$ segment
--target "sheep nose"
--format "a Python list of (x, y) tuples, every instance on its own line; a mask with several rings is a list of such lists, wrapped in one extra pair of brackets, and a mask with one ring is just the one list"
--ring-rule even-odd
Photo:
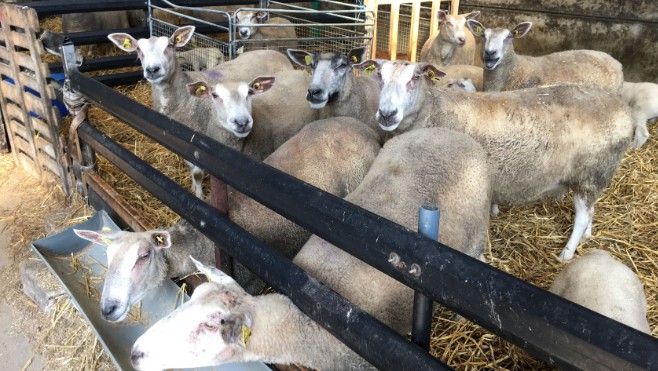
[(234, 120), (234, 124), (239, 132), (244, 132), (248, 130), (248, 127), (250, 123), (250, 120), (246, 118), (242, 119), (236, 119)]
[(136, 367), (141, 359), (145, 356), (145, 353), (141, 351), (137, 350), (133, 350), (130, 357), (132, 365)]
[(322, 93), (322, 89), (316, 88), (309, 88), (308, 90), (307, 99), (313, 98), (321, 94)]
[(160, 71), (160, 67), (149, 67), (151, 68), (146, 68), (145, 70), (149, 75), (153, 75)]
[(465, 38), (461, 37), (457, 39), (457, 42), (461, 45), (465, 44), (465, 40), (466, 42)]
[(249, 36), (249, 34), (248, 30), (240, 30), (239, 32), (241, 37), (245, 38)]
[(389, 111), (385, 111), (379, 110), (379, 114), (382, 119), (386, 121), (390, 120), (392, 118), (397, 115), (398, 111), (396, 108), (395, 110)]
[(109, 303), (111, 304), (103, 305), (101, 307), (101, 312), (104, 318), (107, 319), (116, 311), (118, 307), (116, 303)]
[(485, 50), (484, 52), (485, 56), (490, 57), (491, 57), (495, 56), (496, 52), (497, 51), (489, 51)]

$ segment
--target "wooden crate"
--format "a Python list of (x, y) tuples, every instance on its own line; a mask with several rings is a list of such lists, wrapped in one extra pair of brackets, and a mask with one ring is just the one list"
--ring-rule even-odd
[(59, 113), (52, 103), (56, 99), (55, 90), (50, 83), (50, 74), (47, 64), (42, 62), (43, 46), (38, 39), (39, 29), (38, 18), (35, 9), (2, 3), (0, 9), (0, 90), (3, 94), (0, 98), (0, 106), (9, 144), (19, 166), (42, 180), (55, 180), (61, 183), (64, 190), (69, 193), (68, 159), (64, 152), (63, 138), (60, 134), (61, 123)]

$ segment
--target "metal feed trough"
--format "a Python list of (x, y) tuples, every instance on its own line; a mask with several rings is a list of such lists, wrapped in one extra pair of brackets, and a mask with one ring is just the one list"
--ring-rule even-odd
[[(333, 244), (408, 286), (432, 301), (438, 302), (553, 365), (561, 367), (606, 370), (656, 369), (658, 365), (658, 340), (579, 306), (373, 214), (236, 152), (116, 92), (95, 78), (90, 78), (76, 68), (72, 43), (64, 46), (67, 76), (73, 89), (86, 97), (91, 103), (113, 115), (247, 195)], [(100, 177), (93, 171), (95, 154), (103, 156), (214, 241), (278, 291), (286, 295), (305, 313), (370, 362), (381, 369), (410, 370), (443, 369), (447, 367), (420, 347), (409, 341), (321, 284), (205, 203), (96, 129), (86, 121), (76, 129), (80, 149), (70, 153), (80, 165), (75, 177), (89, 187), (86, 191), (95, 207), (107, 209), (137, 229), (149, 227), (106, 184), (99, 188)], [(391, 252), (409, 265), (416, 263), (421, 273), (415, 274), (397, 268), (388, 262)], [(93, 11), (99, 3), (70, 6), (70, 11)], [(136, 6), (134, 2), (123, 1), (123, 6)]]

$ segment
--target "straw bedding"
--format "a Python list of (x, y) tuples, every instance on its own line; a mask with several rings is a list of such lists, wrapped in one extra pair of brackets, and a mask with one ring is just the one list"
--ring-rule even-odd
[[(648, 319), (654, 336), (658, 335), (658, 258), (658, 162), (658, 124), (649, 128), (652, 136), (641, 149), (628, 152), (612, 183), (596, 204), (593, 238), (577, 247), (580, 256), (593, 249), (605, 249), (634, 270), (644, 285), (648, 303)], [(500, 217), (492, 218), (489, 230), (489, 246), (485, 256), (493, 266), (542, 288), (547, 288), (564, 265), (557, 258), (571, 231), (573, 216), (572, 197), (568, 195), (562, 200), (555, 200), (543, 204), (501, 208)], [(451, 311), (441, 309), (434, 318), (431, 345), (432, 354), (456, 369), (487, 369), (532, 370), (551, 369), (549, 365), (534, 358), (519, 348), (471, 323), (453, 321)], [(103, 369), (112, 367), (95, 338), (67, 301), (63, 298), (48, 319), (32, 316), (40, 318), (40, 331), (30, 335), (39, 350), (45, 355), (50, 369)], [(91, 120), (98, 128), (186, 188), (190, 188), (190, 173), (181, 159), (101, 110), (91, 109)], [(48, 210), (60, 207), (53, 194), (60, 191), (33, 187), (22, 188), (35, 193), (32, 201), (4, 218), (12, 218), (16, 232), (11, 248), (17, 262), (32, 254), (25, 251), (29, 241), (44, 236), (40, 221)], [(179, 217), (102, 158), (98, 158), (98, 172), (152, 224), (161, 227), (175, 223)], [(2, 274), (17, 312), (36, 312), (27, 299), (18, 293), (20, 289), (9, 269)], [(150, 105), (150, 86), (143, 81), (133, 86), (120, 88), (119, 91), (146, 105)], [(5, 172), (9, 155), (0, 160), (0, 173)], [(71, 338), (56, 337), (63, 327)], [(87, 217), (92, 212), (76, 200)], [(20, 328), (33, 328), (35, 324), (23, 322)], [(73, 219), (70, 224), (79, 223), (81, 219)]]

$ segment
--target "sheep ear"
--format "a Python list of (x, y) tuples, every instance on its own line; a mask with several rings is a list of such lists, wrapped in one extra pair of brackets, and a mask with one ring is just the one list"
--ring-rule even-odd
[(530, 30), (532, 26), (532, 22), (523, 22), (516, 26), (511, 32), (512, 38), (519, 38), (525, 36)]
[(263, 93), (270, 89), (275, 83), (275, 77), (265, 76), (267, 77), (256, 77), (253, 81), (249, 83), (249, 93), (254, 95)]
[(468, 14), (467, 14), (465, 18), (468, 20), (470, 19), (474, 19), (480, 16), (481, 12), (479, 11), (475, 11)]
[(205, 265), (190, 255), (190, 258), (200, 272), (207, 276), (209, 281), (218, 283), (222, 285), (237, 284), (235, 280), (217, 268)]
[(138, 49), (138, 45), (137, 40), (130, 35), (126, 33), (112, 33), (107, 36), (109, 40), (119, 48), (124, 51), (129, 52), (134, 52)]
[(310, 53), (303, 50), (291, 49), (287, 49), (287, 53), (289, 57), (292, 61), (300, 66), (307, 68), (311, 68), (313, 58), (313, 54)]
[(248, 325), (244, 314), (231, 314), (233, 313), (227, 315), (223, 318), (224, 324), (221, 329), (221, 335), (224, 341), (229, 344), (240, 344), (244, 346), (248, 344), (251, 334), (250, 324)]
[(441, 71), (434, 66), (430, 64), (424, 64), (426, 65), (421, 65), (419, 70), (419, 74), (426, 76), (429, 80), (434, 81), (441, 81), (439, 80), (447, 74), (442, 71)]
[(210, 87), (203, 81), (200, 81), (192, 83), (186, 85), (186, 88), (190, 95), (197, 97), (209, 97), (210, 95)]
[(448, 15), (446, 11), (444, 10), (439, 10), (438, 12), (437, 10), (437, 15), (438, 19), (440, 22), (444, 22), (447, 21), (447, 15)]
[(158, 249), (167, 248), (171, 248), (171, 238), (169, 232), (165, 231), (156, 231), (151, 233), (150, 241), (154, 248)]
[(348, 56), (348, 63), (351, 65), (357, 64), (363, 62), (366, 56), (367, 48), (364, 46), (356, 48), (355, 48), (349, 51)]
[(73, 229), (74, 233), (79, 237), (83, 239), (87, 240), (93, 243), (102, 245), (107, 246), (111, 244), (113, 240), (118, 237), (118, 233), (105, 233), (88, 230), (81, 230)]
[(486, 28), (483, 24), (473, 19), (467, 19), (466, 24), (469, 29), (473, 35), (479, 37), (483, 37), (485, 32)]
[(194, 34), (195, 26), (186, 26), (176, 29), (170, 38), (170, 43), (176, 48), (182, 47), (186, 45), (191, 39)]
[(375, 60), (367, 60), (361, 63), (352, 65), (353, 68), (367, 75), (372, 75), (375, 71), (381, 67)]
[(267, 12), (261, 11), (259, 11), (255, 13), (254, 16), (257, 20), (261, 21), (268, 16)]

